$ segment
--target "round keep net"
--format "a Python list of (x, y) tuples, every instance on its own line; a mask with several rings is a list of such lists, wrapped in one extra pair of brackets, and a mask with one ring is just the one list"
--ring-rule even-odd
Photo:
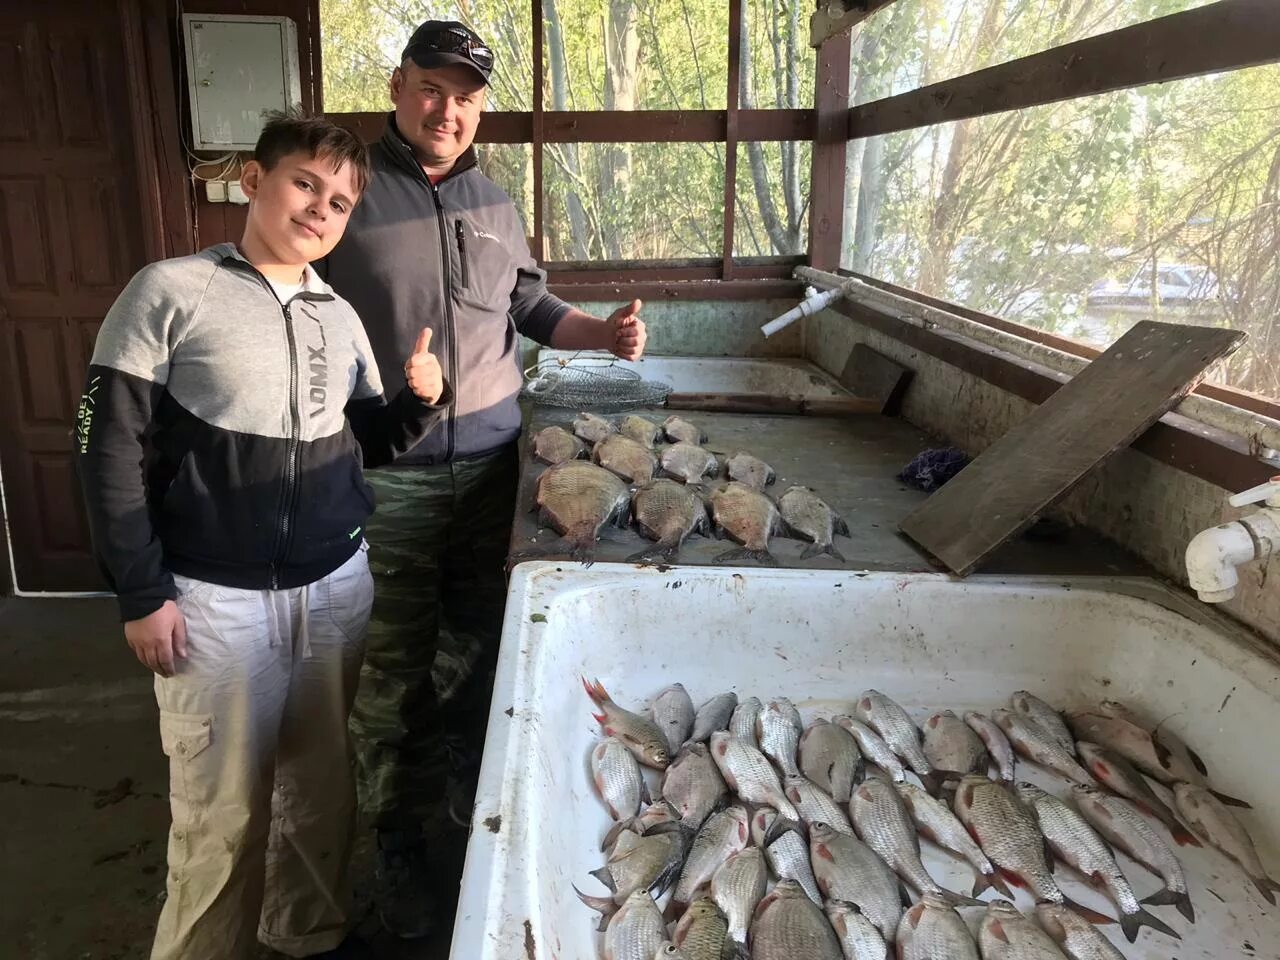
[(661, 405), (672, 391), (672, 387), (664, 382), (646, 380), (633, 370), (620, 366), (613, 359), (576, 356), (570, 359), (546, 358), (524, 371), (525, 383), (521, 395), (540, 405), (567, 408), (617, 410), (639, 407)]

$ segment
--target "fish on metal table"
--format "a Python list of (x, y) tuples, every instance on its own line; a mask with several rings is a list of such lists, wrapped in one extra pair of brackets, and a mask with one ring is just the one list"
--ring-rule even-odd
[(1008, 901), (996, 900), (989, 904), (979, 927), (978, 942), (983, 960), (1068, 960), (1052, 939)]
[(896, 939), (898, 960), (979, 960), (978, 947), (964, 921), (945, 897), (929, 892), (923, 895), (922, 900), (906, 910), (899, 923)]
[(653, 700), (650, 707), (650, 713), (654, 722), (666, 737), (670, 755), (674, 756), (688, 739), (693, 727), (695, 712), (691, 698), (683, 685), (677, 682), (663, 689)]
[(697, 830), (713, 812), (721, 806), (728, 794), (728, 788), (705, 743), (691, 741), (682, 747), (664, 773), (662, 784), (662, 797), (675, 810), (683, 824), (690, 829)]
[(1081, 739), (1077, 744), (1080, 759), (1087, 770), (1103, 785), (1113, 792), (1131, 801), (1143, 812), (1161, 821), (1169, 831), (1176, 843), (1181, 846), (1201, 846), (1200, 841), (1179, 819), (1171, 807), (1155, 792), (1142, 774), (1123, 757), (1101, 746)]
[(655, 423), (641, 416), (635, 414), (631, 414), (622, 418), (619, 422), (617, 428), (620, 434), (649, 448), (653, 447), (662, 434), (662, 428)]
[(678, 416), (670, 416), (664, 421), (662, 428), (668, 440), (673, 443), (684, 442), (699, 445), (706, 442), (707, 436), (703, 430), (691, 422)]
[(726, 468), (729, 479), (740, 482), (758, 491), (763, 491), (765, 487), (774, 483), (776, 476), (774, 469), (766, 462), (746, 452), (737, 452), (726, 461)]
[(666, 931), (661, 913), (652, 897), (644, 891), (636, 891), (610, 918), (604, 937), (604, 957), (608, 960), (652, 960), (660, 946), (666, 939)]
[(920, 835), (968, 863), (975, 870), (975, 881), (972, 891), (973, 898), (991, 886), (1010, 898), (1012, 894), (994, 866), (953, 813), (944, 803), (913, 783), (905, 782), (894, 784)]
[(1067, 751), (1053, 735), (1038, 723), (1019, 713), (1003, 709), (992, 710), (992, 718), (1006, 734), (1014, 748), (1020, 755), (1074, 782), (1090, 786), (1096, 785), (1096, 781), (1077, 761), (1073, 753)]
[(863, 722), (846, 715), (836, 715), (831, 722), (850, 732), (865, 759), (881, 769), (895, 782), (903, 782), (906, 777), (905, 770), (897, 755), (879, 735)]
[(592, 456), (593, 461), (629, 483), (646, 484), (652, 480), (657, 466), (657, 460), (651, 450), (642, 444), (620, 434), (612, 434), (594, 445)]
[(731, 854), (745, 848), (749, 839), (749, 815), (744, 807), (734, 804), (712, 815), (699, 829), (692, 842), (672, 895), (672, 900), (667, 912), (668, 919), (674, 919), (687, 905), (693, 901), (710, 881), (718, 868)]
[(763, 899), (757, 909), (750, 928), (750, 938), (753, 960), (842, 960), (841, 948), (833, 929), (821, 910), (794, 881), (783, 880)]
[(930, 779), (934, 794), (942, 787), (956, 783), (966, 774), (987, 772), (989, 758), (985, 745), (973, 730), (951, 710), (945, 710), (932, 714), (922, 726), (922, 749), (933, 772)]
[(1035, 908), (1036, 920), (1044, 931), (1071, 960), (1125, 960), (1123, 953), (1091, 923), (1063, 904), (1038, 904)]
[(1020, 690), (1010, 695), (1010, 706), (1016, 712), (1032, 720), (1041, 726), (1071, 754), (1075, 754), (1075, 744), (1074, 739), (1060, 712), (1045, 701), (1025, 690)]
[(764, 852), (759, 846), (750, 846), (729, 856), (713, 874), (710, 884), (711, 897), (727, 919), (729, 937), (737, 943), (745, 945), (751, 916), (767, 889), (768, 871)]
[(628, 558), (627, 562), (637, 563), (674, 562), (683, 543), (694, 532), (710, 536), (710, 522), (705, 503), (697, 494), (680, 484), (670, 480), (659, 479), (637, 490), (632, 500), (632, 511), (637, 529), (642, 535), (656, 543)]
[(598, 678), (593, 684), (583, 678), (583, 683), (588, 695), (600, 710), (600, 714), (593, 714), (606, 736), (617, 738), (632, 752), (641, 763), (660, 770), (668, 767), (670, 755), (665, 735), (651, 719), (623, 708), (612, 700)]
[(589, 444), (594, 444), (617, 432), (617, 426), (611, 421), (591, 413), (583, 412), (578, 415), (572, 423), (572, 430), (573, 434)]
[(1280, 889), (1280, 885), (1268, 876), (1247, 831), (1221, 801), (1209, 789), (1187, 783), (1179, 783), (1174, 786), (1175, 804), (1178, 811), (1201, 839), (1218, 850), (1243, 870), (1266, 901), (1274, 907), (1276, 903), (1274, 892)]
[(998, 771), (999, 777), (1006, 785), (1012, 784), (1015, 774), (1016, 759), (1014, 751), (1002, 729), (988, 717), (978, 711), (968, 711), (963, 714), (964, 721), (981, 739)]
[(872, 922), (865, 916), (857, 905), (849, 902), (832, 900), (826, 902), (826, 912), (828, 919), (836, 933), (845, 960), (887, 960), (889, 948), (883, 936)]
[(784, 789), (787, 797), (796, 808), (803, 823), (810, 825), (817, 823), (824, 823), (839, 831), (852, 835), (854, 831), (841, 805), (834, 800), (828, 793), (799, 773), (784, 777)]
[(716, 557), (715, 563), (749, 560), (772, 564), (776, 562), (768, 549), (770, 539), (780, 526), (780, 515), (772, 500), (756, 490), (737, 482), (730, 482), (726, 487), (713, 491), (710, 497), (716, 528), (741, 545), (739, 549), (732, 549)]
[(802, 774), (829, 794), (838, 803), (847, 803), (854, 785), (861, 780), (863, 771), (863, 758), (856, 741), (849, 730), (825, 719), (818, 718), (801, 735), (797, 749), (798, 765)]
[(717, 731), (711, 735), (710, 744), (712, 755), (730, 789), (746, 802), (770, 806), (789, 822), (795, 824), (800, 822), (799, 814), (784, 792), (777, 772), (765, 755), (749, 744), (734, 738), (725, 731)]
[(626, 526), (630, 502), (628, 486), (617, 476), (594, 464), (578, 461), (570, 461), (549, 468), (538, 477), (535, 492), (535, 503), (540, 512), (540, 522), (555, 529), (568, 545), (570, 558), (590, 564), (593, 560), (595, 545), (607, 523)]
[(593, 782), (614, 821), (630, 823), (638, 813), (642, 802), (649, 802), (648, 790), (638, 763), (634, 755), (620, 739), (608, 736), (594, 747), (591, 754), (591, 767)]
[(587, 447), (581, 440), (569, 431), (559, 426), (548, 426), (534, 435), (531, 447), (534, 458), (545, 464), (554, 465), (581, 458), (587, 453)]
[(922, 777), (929, 775), (932, 769), (921, 747), (919, 730), (904, 709), (889, 697), (874, 689), (868, 689), (862, 693), (854, 707), (855, 716), (874, 730), (903, 761), (918, 775)]
[(719, 470), (719, 462), (714, 454), (697, 444), (682, 441), (663, 448), (659, 456), (659, 461), (663, 472), (668, 476), (686, 484), (697, 485), (714, 476)]
[(732, 713), (729, 726), (729, 732), (734, 736), (758, 748), (759, 744), (756, 732), (756, 723), (763, 706), (759, 698), (753, 696), (739, 702)]
[(903, 908), (903, 898), (899, 879), (890, 867), (874, 850), (858, 838), (839, 833), (825, 825), (815, 825), (810, 828), (808, 859), (819, 889), (827, 901), (844, 901), (854, 903), (888, 943), (894, 942)]
[(707, 742), (714, 732), (727, 730), (734, 710), (738, 704), (737, 694), (730, 692), (725, 692), (712, 697), (697, 709), (690, 740)]
[(761, 751), (773, 761), (782, 775), (788, 777), (799, 773), (796, 756), (799, 741), (803, 731), (803, 723), (798, 711), (788, 698), (778, 697), (767, 701), (758, 717), (756, 732)]
[(825, 554), (842, 563), (846, 560), (834, 545), (834, 535), (850, 536), (848, 525), (834, 510), (811, 489), (800, 486), (791, 486), (779, 499), (778, 506), (783, 520), (794, 535), (811, 543), (801, 552), (801, 560)]
[(751, 821), (751, 833), (753, 844), (764, 851), (769, 867), (778, 879), (788, 879), (798, 883), (815, 904), (821, 904), (823, 899), (810, 859), (810, 848), (796, 829), (789, 828), (777, 833), (775, 825), (779, 823), (778, 813), (770, 809), (762, 808), (756, 812)]

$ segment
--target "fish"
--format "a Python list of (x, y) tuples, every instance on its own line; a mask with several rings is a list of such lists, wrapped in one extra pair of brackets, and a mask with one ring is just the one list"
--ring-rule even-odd
[(701, 429), (689, 421), (677, 416), (670, 416), (664, 421), (662, 428), (668, 440), (673, 443), (684, 442), (699, 445), (706, 442), (708, 436)]
[(600, 929), (605, 929), (611, 916), (635, 893), (654, 893), (661, 897), (679, 877), (688, 846), (689, 835), (674, 822), (653, 827), (643, 836), (630, 831), (621, 831), (605, 865), (590, 873), (610, 891), (609, 897), (595, 897), (574, 888), (581, 901), (601, 914)]
[(800, 737), (803, 732), (803, 724), (798, 712), (790, 700), (782, 696), (766, 702), (757, 720), (756, 731), (761, 751), (773, 761), (785, 778), (800, 773), (796, 761), (796, 754)]
[(918, 835), (904, 803), (893, 785), (885, 780), (867, 779), (854, 790), (849, 804), (851, 817), (858, 836), (879, 855), (907, 883), (922, 894), (930, 892), (949, 898), (952, 903), (975, 903), (979, 902), (943, 889), (928, 872), (921, 859)]
[(888, 946), (883, 936), (875, 926), (861, 911), (857, 905), (846, 901), (827, 901), (826, 914), (836, 934), (845, 960), (885, 960), (888, 956)]
[(990, 758), (997, 768), (1001, 780), (1010, 785), (1014, 780), (1016, 760), (1014, 750), (1000, 727), (983, 714), (975, 711), (969, 711), (963, 714), (964, 721), (980, 738), (987, 749)]
[(658, 438), (662, 436), (662, 429), (655, 423), (639, 415), (631, 414), (622, 418), (617, 425), (618, 432), (622, 435), (649, 448), (653, 448)]
[(632, 512), (636, 527), (642, 535), (657, 543), (627, 558), (627, 562), (636, 563), (674, 562), (684, 541), (695, 532), (709, 537), (711, 530), (705, 503), (694, 493), (682, 485), (666, 479), (658, 479), (640, 488), (632, 498)]
[(662, 469), (666, 475), (683, 483), (696, 485), (715, 475), (719, 469), (719, 463), (714, 454), (696, 444), (685, 442), (678, 442), (663, 449), (659, 458)]
[(726, 947), (731, 947), (733, 942), (728, 939), (728, 925), (725, 916), (710, 897), (702, 897), (691, 904), (680, 918), (673, 933), (673, 940), (689, 960), (719, 960), (726, 955)]
[(809, 848), (796, 829), (784, 829), (775, 836), (778, 813), (765, 808), (758, 811), (751, 820), (751, 837), (757, 847), (764, 850), (766, 859), (776, 877), (795, 881), (817, 905), (822, 903), (822, 897), (810, 859)]
[(737, 696), (732, 691), (716, 695), (699, 707), (696, 713), (690, 740), (707, 742), (714, 732), (727, 730), (733, 712), (737, 705)]
[(674, 808), (684, 826), (696, 831), (715, 810), (722, 805), (728, 794), (728, 788), (706, 745), (699, 742), (689, 742), (682, 747), (664, 773), (662, 784), (662, 797)]
[(814, 823), (824, 823), (839, 831), (852, 835), (854, 831), (840, 804), (835, 801), (831, 796), (799, 773), (784, 777), (784, 789), (787, 797), (796, 808), (803, 823), (810, 825)]
[(1191, 828), (1203, 841), (1214, 847), (1239, 866), (1254, 884), (1261, 896), (1271, 905), (1276, 905), (1274, 892), (1280, 889), (1280, 885), (1268, 876), (1247, 831), (1216, 796), (1206, 788), (1187, 783), (1179, 783), (1174, 786), (1175, 806)]
[(1081, 739), (1077, 744), (1078, 753), (1085, 767), (1099, 782), (1113, 792), (1131, 801), (1143, 812), (1161, 821), (1170, 832), (1176, 843), (1181, 846), (1201, 846), (1200, 841), (1177, 817), (1175, 813), (1162, 798), (1158, 796), (1141, 773), (1122, 757), (1096, 744)]
[(756, 910), (750, 929), (751, 955), (754, 960), (841, 960), (841, 949), (833, 929), (821, 910), (794, 881), (783, 880), (762, 900)]
[(573, 434), (589, 444), (594, 444), (617, 432), (617, 427), (613, 422), (591, 413), (583, 412), (576, 417), (572, 423), (572, 430)]
[(696, 898), (703, 887), (708, 884), (719, 866), (733, 853), (744, 849), (749, 839), (749, 816), (744, 806), (734, 804), (714, 814), (706, 821), (693, 839), (672, 894), (672, 900), (667, 912), (669, 919), (673, 919)]
[(975, 870), (975, 881), (971, 896), (976, 897), (990, 887), (994, 887), (1006, 896), (1013, 897), (1011, 892), (993, 865), (957, 818), (945, 804), (914, 784), (903, 782), (895, 786), (919, 834), (967, 862)]
[(615, 822), (601, 842), (600, 849), (612, 855), (620, 835), (624, 832), (630, 832), (643, 837), (656, 826), (663, 823), (680, 823), (680, 818), (671, 805), (660, 797), (656, 797), (632, 820)]
[(629, 483), (647, 484), (652, 480), (657, 466), (657, 461), (651, 450), (640, 443), (619, 434), (612, 434), (595, 445), (592, 454), (593, 461)]
[(695, 717), (695, 711), (690, 697), (683, 685), (677, 682), (663, 689), (654, 699), (650, 707), (650, 713), (654, 722), (665, 735), (671, 757), (675, 755), (689, 738)]
[(834, 510), (811, 489), (800, 486), (790, 486), (779, 499), (778, 505), (783, 521), (798, 538), (812, 542), (801, 551), (801, 560), (825, 554), (840, 562), (845, 562), (845, 558), (834, 546), (834, 535), (850, 536), (848, 525)]
[(579, 461), (571, 461), (548, 468), (538, 477), (535, 490), (535, 503), (540, 512), (540, 524), (554, 528), (568, 544), (570, 558), (590, 564), (593, 559), (595, 544), (605, 526), (612, 522), (621, 528), (626, 526), (630, 503), (630, 493), (625, 483), (615, 475), (596, 465)]
[(729, 726), (729, 732), (734, 736), (758, 748), (759, 744), (756, 732), (756, 722), (764, 704), (756, 697), (751, 697), (739, 702), (732, 713)]
[(924, 894), (922, 900), (907, 910), (900, 919), (896, 939), (898, 960), (979, 960), (978, 948), (966, 924), (947, 899), (931, 892)]
[(855, 716), (876, 731), (883, 740), (917, 775), (924, 777), (931, 773), (932, 769), (921, 747), (919, 730), (904, 709), (890, 698), (874, 689), (868, 689), (861, 695), (854, 708)]
[(931, 715), (922, 726), (922, 750), (933, 772), (930, 778), (933, 793), (937, 794), (937, 788), (955, 782), (967, 773), (985, 773), (989, 763), (988, 753), (982, 741), (973, 730), (952, 711), (944, 710)]
[(763, 491), (765, 487), (774, 483), (776, 476), (775, 472), (769, 464), (749, 453), (739, 452), (729, 458), (726, 463), (728, 479), (740, 482), (758, 491)]
[(654, 955), (653, 960), (689, 960), (688, 955), (678, 946), (668, 941), (660, 946), (657, 953)]
[(727, 919), (728, 935), (735, 943), (745, 944), (751, 916), (767, 889), (768, 871), (764, 852), (760, 847), (750, 846), (729, 856), (713, 874), (710, 884), (711, 897)]
[(979, 927), (978, 942), (983, 960), (1068, 960), (1050, 937), (1007, 901), (996, 900), (989, 903)]
[(750, 803), (766, 805), (773, 808), (787, 821), (793, 824), (800, 823), (799, 813), (785, 795), (776, 770), (759, 750), (723, 731), (717, 731), (711, 735), (710, 744), (712, 755), (727, 784), (741, 799)]
[(837, 803), (847, 803), (855, 783), (861, 780), (863, 773), (863, 758), (856, 741), (848, 730), (825, 719), (817, 719), (801, 734), (797, 751), (799, 769), (804, 776), (831, 795)]
[(582, 682), (589, 696), (602, 712), (593, 716), (601, 726), (606, 736), (617, 738), (631, 751), (642, 764), (661, 770), (669, 766), (670, 756), (665, 735), (649, 718), (625, 709), (614, 702), (598, 679), (592, 685), (584, 677)]
[(1080, 814), (1057, 797), (1028, 782), (1017, 784), (1017, 794), (1034, 812), (1042, 834), (1056, 858), (1074, 868), (1095, 887), (1104, 890), (1120, 911), (1119, 924), (1129, 943), (1134, 943), (1141, 927), (1145, 925), (1176, 939), (1182, 939), (1177, 932), (1143, 908), (1107, 845)]
[(1045, 728), (1021, 714), (1002, 709), (992, 711), (991, 717), (1004, 732), (1017, 752), (1024, 757), (1074, 782), (1089, 786), (1096, 786), (1096, 781), (1076, 760)]
[(620, 739), (609, 737), (597, 743), (591, 754), (591, 766), (593, 781), (600, 796), (605, 803), (611, 818), (615, 821), (631, 823), (639, 812), (641, 803), (649, 801), (648, 790), (636, 758)]
[(887, 774), (894, 782), (902, 782), (906, 779), (905, 769), (895, 753), (876, 732), (862, 722), (846, 715), (838, 715), (833, 718), (832, 722), (848, 731), (854, 739), (864, 757)]
[(1069, 714), (1067, 720), (1076, 738), (1100, 745), (1123, 757), (1140, 770), (1163, 783), (1197, 781), (1197, 773), (1191, 765), (1154, 741), (1150, 733), (1124, 716), (1111, 716), (1094, 708)]
[(661, 913), (653, 899), (645, 891), (636, 891), (610, 918), (604, 937), (604, 956), (610, 960), (652, 960), (661, 944), (666, 940), (666, 931)]
[(549, 426), (536, 433), (532, 440), (532, 450), (534, 458), (548, 465), (555, 465), (584, 457), (587, 449), (583, 442), (572, 433), (559, 426)]
[(903, 898), (899, 880), (887, 863), (869, 846), (857, 838), (839, 833), (825, 825), (817, 824), (810, 828), (809, 850), (805, 862), (811, 862), (813, 875), (822, 894), (829, 901), (843, 901), (853, 903), (880, 933), (887, 943), (894, 943), (903, 907)]
[(1124, 954), (1090, 923), (1069, 908), (1059, 904), (1040, 904), (1035, 907), (1036, 918), (1040, 926), (1071, 960), (1125, 960)]
[(1195, 914), (1182, 865), (1164, 839), (1129, 801), (1092, 788), (1077, 785), (1071, 789), (1077, 809), (1104, 839), (1165, 881), (1164, 890), (1142, 900), (1144, 904), (1157, 905), (1173, 904), (1189, 922), (1195, 923)]
[(1010, 706), (1016, 712), (1036, 722), (1056, 740), (1070, 754), (1075, 754), (1075, 741), (1060, 712), (1043, 700), (1025, 690), (1020, 690), (1010, 695)]
[(1149, 721), (1121, 702), (1113, 700), (1103, 700), (1098, 705), (1098, 711), (1107, 715), (1127, 719), (1135, 725), (1149, 730), (1154, 743), (1173, 752), (1180, 750), (1200, 777), (1193, 781), (1199, 785), (1207, 786), (1208, 769), (1201, 756), (1164, 725), (1164, 720), (1152, 727)]
[(776, 507), (768, 497), (741, 483), (731, 482), (726, 487), (713, 491), (710, 497), (716, 529), (743, 546), (725, 552), (713, 559), (717, 563), (746, 560), (772, 564), (776, 562), (768, 549), (771, 536), (779, 529), (780, 516)]

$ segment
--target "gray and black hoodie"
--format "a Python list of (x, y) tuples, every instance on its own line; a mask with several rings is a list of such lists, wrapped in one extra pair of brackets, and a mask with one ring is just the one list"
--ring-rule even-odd
[(133, 278), (106, 316), (98, 334), (75, 430), (75, 449), (96, 555), (119, 599), (123, 620), (142, 618), (176, 596), (171, 573), (247, 589), (283, 589), (315, 582), (343, 564), (360, 546), (363, 527), (375, 504), (361, 467), (387, 463), (422, 439), (442, 418), (452, 397), (448, 387), (437, 405), (426, 405), (405, 388), (387, 404), (367, 336), (354, 310), (309, 269), (303, 290), (282, 304), (265, 278), (228, 243), (148, 266)]

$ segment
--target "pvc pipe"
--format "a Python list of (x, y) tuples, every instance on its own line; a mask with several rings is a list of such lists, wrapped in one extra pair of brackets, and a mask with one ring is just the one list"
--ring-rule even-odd
[(1201, 601), (1208, 603), (1224, 602), (1234, 597), (1239, 580), (1237, 566), (1254, 560), (1256, 552), (1255, 540), (1244, 524), (1236, 521), (1205, 530), (1192, 539), (1186, 550), (1185, 560), (1189, 584)]
[(809, 288), (806, 292), (806, 298), (794, 308), (762, 326), (761, 331), (767, 339), (802, 317), (809, 316), (830, 305), (844, 293), (841, 287), (828, 290), (819, 291)]

